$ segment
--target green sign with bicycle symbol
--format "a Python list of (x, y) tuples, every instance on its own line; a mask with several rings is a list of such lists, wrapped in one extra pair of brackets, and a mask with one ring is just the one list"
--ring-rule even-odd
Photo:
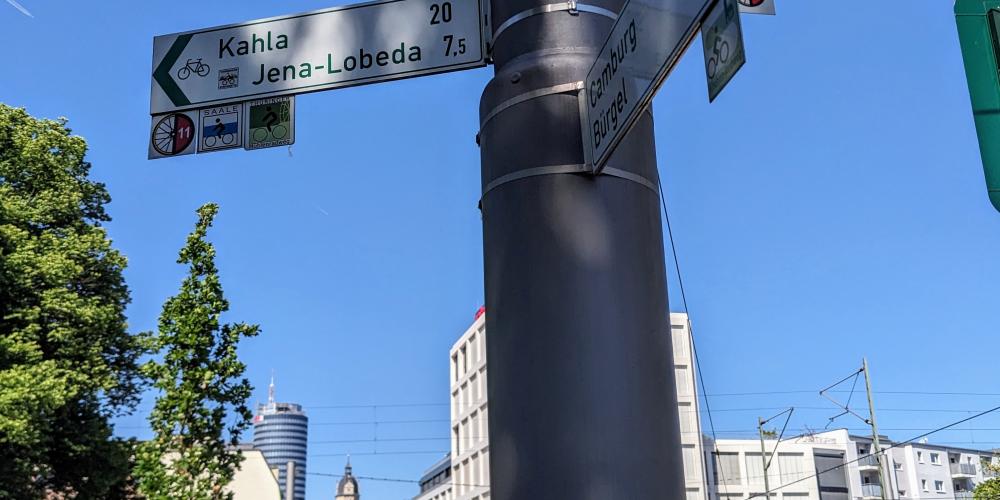
[(247, 117), (247, 134), (246, 149), (249, 150), (290, 145), (294, 143), (294, 97), (278, 97), (246, 102), (245, 110)]
[(702, 29), (702, 37), (710, 103), (715, 99), (746, 61), (745, 52), (739, 14), (739, 6), (736, 0), (720, 0), (707, 17)]

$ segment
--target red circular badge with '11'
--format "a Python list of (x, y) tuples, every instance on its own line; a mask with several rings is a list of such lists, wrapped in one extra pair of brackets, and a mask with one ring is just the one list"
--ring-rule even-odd
[(194, 140), (195, 129), (193, 120), (185, 114), (175, 113), (164, 117), (155, 125), (152, 137), (152, 146), (159, 153), (163, 155), (176, 155), (186, 150)]

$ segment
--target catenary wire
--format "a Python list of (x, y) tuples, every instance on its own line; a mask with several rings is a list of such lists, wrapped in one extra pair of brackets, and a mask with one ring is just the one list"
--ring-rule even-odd
[[(353, 475), (351, 476), (361, 480), (402, 483), (415, 484), (419, 484), (419, 480), (367, 476), (359, 476)], [(343, 474), (339, 474), (316, 472), (306, 472), (307, 475), (313, 475), (327, 477), (340, 478), (345, 476)], [(460, 483), (448, 482), (447, 484), (454, 486), (479, 487), (489, 487), (489, 485), (478, 484)]]
[[(696, 346), (694, 331), (687, 300), (674, 239), (663, 188), (659, 173), (657, 173), (657, 183), (666, 226), (680, 291), (685, 314), (687, 315), (693, 356), (695, 361), (695, 368), (703, 394), (707, 394), (701, 365)], [(713, 439), (713, 444), (717, 442), (717, 438), (709, 400), (705, 397), (703, 398)], [(708, 464), (704, 463), (705, 487), (708, 491)], [(723, 484), (724, 493), (728, 496), (728, 488)], [(727, 482), (723, 476), (723, 483)]]

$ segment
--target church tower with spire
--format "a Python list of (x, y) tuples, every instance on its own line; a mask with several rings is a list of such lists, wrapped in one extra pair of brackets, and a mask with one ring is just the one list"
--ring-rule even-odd
[(340, 480), (338, 484), (336, 493), (335, 500), (360, 500), (360, 493), (357, 481), (352, 472), (352, 467), (350, 461), (350, 457), (348, 456), (343, 477)]

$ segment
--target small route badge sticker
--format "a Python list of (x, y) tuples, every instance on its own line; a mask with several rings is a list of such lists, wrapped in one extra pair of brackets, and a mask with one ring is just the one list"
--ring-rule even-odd
[(245, 103), (246, 126), (245, 143), (245, 149), (250, 150), (291, 145), (294, 143), (294, 96), (255, 100)]
[(203, 153), (243, 147), (242, 123), (243, 107), (242, 103), (226, 105), (199, 110), (199, 141), (198, 152)]
[(191, 154), (196, 152), (196, 114), (192, 112), (176, 112), (163, 115), (152, 116), (152, 120), (148, 155), (148, 159), (156, 159)]

